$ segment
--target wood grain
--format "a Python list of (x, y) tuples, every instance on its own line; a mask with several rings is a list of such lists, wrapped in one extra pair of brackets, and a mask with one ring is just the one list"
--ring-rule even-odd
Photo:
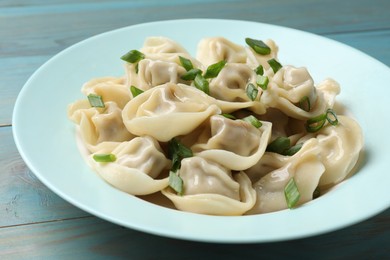
[(2, 161), (0, 165), (0, 227), (19, 225), (29, 223), (33, 223), (71, 218), (89, 216), (85, 212), (73, 206), (62, 199), (51, 191), (37, 179), (33, 173), (28, 169), (20, 156), (13, 141), (11, 127), (0, 127), (0, 157)]

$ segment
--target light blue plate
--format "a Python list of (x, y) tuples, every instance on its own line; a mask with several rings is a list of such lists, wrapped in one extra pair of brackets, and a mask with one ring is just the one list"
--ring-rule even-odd
[[(301, 31), (260, 23), (226, 20), (190, 19), (148, 23), (115, 30), (85, 40), (59, 53), (38, 69), (27, 82), (18, 96), (13, 115), (13, 131), (16, 144), (27, 165), (45, 185), (66, 200), (78, 207), (103, 219), (137, 230), (169, 237), (199, 241), (237, 243), (278, 241), (311, 236), (339, 229), (367, 219), (388, 208), (390, 204), (390, 181), (389, 166), (390, 152), (389, 124), (388, 106), (390, 71), (387, 66), (352, 48), (331, 40)], [(307, 67), (317, 83), (328, 77), (336, 79), (341, 85), (342, 90), (338, 100), (345, 105), (361, 125), (365, 135), (365, 156), (362, 167), (355, 175), (318, 199), (296, 209), (254, 216), (222, 217), (201, 215), (178, 211), (157, 206), (117, 190), (100, 179), (84, 162), (76, 145), (74, 125), (67, 118), (66, 110), (69, 104), (82, 97), (80, 90), (82, 84), (92, 78), (106, 76), (120, 76), (124, 74), (123, 62), (118, 58), (129, 50), (140, 48), (147, 36), (165, 36), (177, 41), (195, 55), (196, 45), (201, 38), (211, 36), (223, 36), (238, 44), (245, 45), (244, 38), (274, 39), (279, 46), (281, 63)]]

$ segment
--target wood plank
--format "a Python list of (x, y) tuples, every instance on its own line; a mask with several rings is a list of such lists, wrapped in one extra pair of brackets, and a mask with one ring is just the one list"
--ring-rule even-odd
[(60, 221), (0, 229), (0, 256), (7, 258), (22, 258), (59, 259), (65, 259), (74, 258), (79, 259), (119, 258), (142, 259), (249, 259), (268, 258), (272, 259), (281, 258), (290, 258), (296, 256), (300, 259), (386, 259), (390, 254), (388, 243), (390, 236), (390, 209), (374, 218), (354, 226), (326, 234), (298, 240), (263, 244), (240, 244), (234, 245), (193, 242), (156, 236), (121, 227), (96, 218), (84, 218), (67, 221)]
[(0, 165), (0, 209), (1, 215), (0, 222), (0, 226), (8, 226), (69, 218), (90, 216), (87, 213), (73, 206), (65, 201), (55, 194), (39, 181), (31, 171), (27, 167), (18, 152), (14, 143), (11, 131), (11, 127), (0, 127), (0, 158), (2, 158), (2, 162)]
[[(390, 19), (387, 11), (390, 7), (390, 2), (385, 0), (373, 0), (368, 4), (362, 0), (356, 1), (352, 4), (348, 1), (312, 2), (298, 1), (278, 1), (270, 0), (263, 2), (246, 0), (241, 2), (234, 1), (224, 2), (214, 1), (208, 4), (202, 4), (198, 1), (193, 1), (185, 5), (172, 2), (157, 5), (153, 2), (133, 7), (135, 3), (92, 4), (84, 4), (83, 8), (73, 5), (42, 7), (29, 11), (22, 8), (0, 8), (0, 15), (0, 34), (2, 38), (2, 46), (8, 46), (0, 49), (0, 55), (4, 56), (33, 55), (43, 55), (52, 54), (84, 38), (109, 30), (133, 24), (158, 20), (203, 17), (209, 17), (229, 19), (240, 19), (263, 22), (286, 26), (321, 34), (340, 32), (386, 29), (390, 29)], [(376, 8), (380, 5), (384, 8)], [(280, 9), (281, 3), (284, 8)]]

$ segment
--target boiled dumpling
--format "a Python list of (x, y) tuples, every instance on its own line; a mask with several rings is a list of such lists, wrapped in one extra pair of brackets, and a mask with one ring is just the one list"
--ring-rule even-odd
[(164, 142), (168, 141), (174, 137), (190, 133), (212, 115), (222, 112), (215, 104), (215, 99), (207, 95), (203, 92), (193, 87), (179, 84), (165, 84), (149, 90), (131, 100), (126, 106), (123, 111), (123, 122), (128, 130), (135, 135), (143, 136), (148, 135), (153, 137), (160, 141)]
[(94, 154), (107, 153), (111, 153), (115, 155), (116, 159), (114, 162), (103, 163), (94, 161), (93, 154), (90, 157), (90, 163), (102, 178), (115, 187), (130, 194), (137, 195), (144, 195), (157, 192), (168, 186), (168, 178), (156, 179), (162, 172), (170, 167), (170, 160), (167, 159), (163, 153), (161, 148), (157, 141), (150, 137), (136, 137), (130, 141), (120, 143), (115, 149), (111, 150), (112, 147), (102, 148)]
[(210, 117), (210, 127), (201, 134), (196, 144), (191, 148), (196, 155), (216, 162), (232, 170), (244, 170), (256, 164), (264, 153), (270, 137), (271, 131), (271, 124), (268, 122), (262, 122), (263, 124), (260, 128), (256, 128), (252, 124), (242, 120), (234, 120), (218, 115)]
[[(297, 187), (300, 194), (300, 198), (297, 204), (298, 206), (313, 199), (313, 191), (317, 188), (320, 179), (325, 170), (325, 168), (319, 156), (320, 149), (318, 145), (318, 140), (312, 138), (305, 143), (298, 153), (286, 160), (280, 168), (273, 170), (258, 180), (253, 186), (257, 194), (257, 200), (255, 206), (246, 214), (255, 214), (279, 211), (288, 207), (284, 193), (284, 188), (291, 178), (294, 178)], [(281, 161), (277, 159), (274, 166), (281, 164)]]
[(229, 170), (218, 164), (200, 157), (190, 157), (182, 160), (179, 175), (183, 181), (184, 195), (177, 195), (170, 189), (163, 190), (163, 194), (169, 198), (175, 205), (178, 209), (191, 212), (213, 215), (242, 215), (255, 204), (256, 194), (252, 187), (249, 179), (243, 172), (232, 174)]

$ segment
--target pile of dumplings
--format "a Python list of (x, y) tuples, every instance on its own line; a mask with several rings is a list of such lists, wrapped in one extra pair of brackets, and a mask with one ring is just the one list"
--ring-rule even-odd
[[(306, 68), (282, 64), (276, 72), (268, 61), (277, 60), (278, 46), (270, 39), (263, 41), (270, 50), (268, 54), (260, 54), (247, 44), (239, 45), (221, 37), (204, 38), (198, 44), (196, 56), (191, 56), (179, 43), (164, 37), (148, 37), (139, 51), (143, 57), (135, 62), (124, 62), (125, 72), (124, 77), (103, 77), (90, 80), (83, 85), (81, 91), (86, 97), (69, 105), (68, 116), (75, 124), (82, 145), (88, 152), (87, 163), (107, 182), (116, 188), (132, 195), (144, 195), (157, 194), (170, 200), (178, 210), (211, 215), (242, 215), (266, 213), (291, 208), (286, 198), (286, 185), (293, 179), (298, 195), (295, 207), (312, 200), (320, 193), (345, 179), (357, 163), (363, 144), (363, 135), (360, 127), (354, 119), (339, 113), (335, 107), (335, 99), (341, 90), (339, 84), (331, 78), (316, 84)], [(213, 77), (206, 79), (209, 90), (205, 92), (195, 86), (194, 80), (182, 79), (188, 71), (183, 64), (183, 59), (191, 62), (192, 66), (203, 73), (214, 64), (224, 61), (223, 67)], [(169, 146), (172, 140), (191, 151), (191, 155), (180, 158), (179, 167), (175, 172), (182, 182), (182, 192), (177, 192), (170, 183), (173, 162)], [(324, 121), (323, 127), (315, 131), (308, 131), (307, 122), (330, 109), (339, 122), (335, 125)], [(294, 154), (277, 153), (270, 148), (270, 144), (281, 137), (288, 138), (291, 146), (300, 145)], [(101, 97), (104, 107), (93, 107), (87, 97), (91, 94)], [(96, 154), (114, 154), (115, 160), (104, 162), (93, 159)], [(266, 87), (260, 87), (257, 83), (259, 66), (268, 81)], [(243, 119), (249, 116), (258, 120), (261, 126), (256, 126)], [(248, 83), (256, 88), (254, 97), (248, 94)], [(131, 90), (131, 86), (140, 91), (136, 96)], [(305, 98), (310, 107), (300, 105)]]

